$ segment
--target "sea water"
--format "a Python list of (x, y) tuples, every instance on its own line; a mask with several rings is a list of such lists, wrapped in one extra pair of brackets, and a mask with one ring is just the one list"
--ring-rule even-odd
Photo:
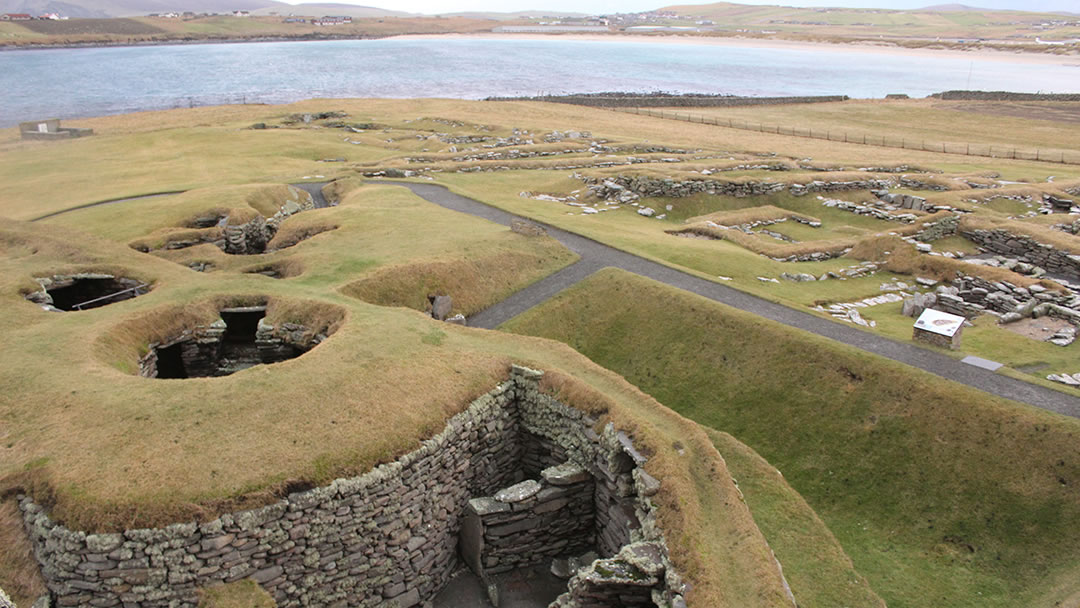
[(421, 38), (392, 38), (375, 40), (199, 44), (0, 51), (0, 127), (39, 118), (71, 118), (145, 110), (229, 103), (279, 103), (311, 98), (374, 97), (392, 98), (425, 97), (478, 99), (484, 97), (612, 91), (692, 92), (763, 96), (842, 95), (868, 99), (901, 92), (916, 97), (948, 89), (1007, 90), (1029, 92), (1072, 92), (1080, 88), (1080, 67), (1048, 62), (1035, 63), (1019, 59), (882, 53), (845, 45), (810, 49), (696, 44), (682, 40), (670, 43), (614, 40)]

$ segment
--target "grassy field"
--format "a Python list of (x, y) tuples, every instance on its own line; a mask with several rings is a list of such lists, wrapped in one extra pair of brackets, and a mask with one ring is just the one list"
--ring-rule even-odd
[[(715, 179), (793, 182), (876, 174), (858, 168), (910, 165), (917, 177), (959, 189), (943, 192), (902, 190), (971, 209), (992, 224), (1027, 208), (1016, 202), (970, 202), (991, 192), (1057, 193), (1080, 177), (1080, 168), (883, 149), (688, 124), (574, 106), (434, 100), (321, 100), (283, 106), (236, 106), (143, 113), (78, 121), (98, 135), (69, 142), (21, 142), (13, 129), (0, 132), (0, 292), (9, 312), (0, 323), (9, 345), (0, 356), (0, 493), (30, 490), (62, 521), (91, 530), (168, 523), (266, 503), (294, 480), (319, 484), (404, 453), (501, 378), (511, 360), (554, 371), (548, 386), (581, 407), (601, 411), (656, 453), (649, 466), (665, 483), (663, 522), (680, 566), (695, 584), (694, 606), (781, 605), (786, 600), (769, 548), (775, 550), (801, 605), (975, 606), (1050, 605), (1075, 591), (1077, 503), (1069, 493), (1080, 461), (1068, 438), (1076, 423), (1011, 404), (630, 278), (608, 272), (514, 323), (513, 328), (562, 340), (714, 432), (709, 434), (563, 344), (436, 323), (422, 313), (431, 293), (450, 293), (458, 313), (471, 314), (574, 261), (575, 256), (548, 238), (533, 238), (426, 203), (404, 189), (361, 176), (384, 169), (420, 171), (462, 194), (798, 308), (877, 296), (882, 283), (904, 280), (927, 259), (889, 258), (896, 269), (857, 279), (804, 283), (759, 281), (788, 271), (822, 274), (862, 263), (853, 256), (811, 263), (779, 263), (734, 242), (681, 238), (668, 233), (704, 216), (731, 221), (791, 214), (819, 219), (820, 229), (789, 222), (768, 227), (811, 244), (905, 229), (903, 225), (827, 208), (814, 195), (642, 199), (668, 218), (645, 218), (628, 205), (585, 216), (578, 207), (521, 196), (522, 192), (586, 196), (576, 172), (605, 177), (629, 172), (685, 180), (722, 166)], [(222, 305), (268, 300), (270, 322), (287, 320), (334, 328), (328, 340), (302, 357), (220, 378), (176, 381), (141, 379), (133, 371), (148, 343), (213, 319)], [(206, 215), (267, 216), (291, 194), (285, 183), (334, 180), (332, 208), (302, 212), (283, 223), (280, 238), (320, 231), (292, 247), (257, 256), (227, 255), (209, 243), (178, 250), (156, 249)], [(88, 270), (110, 271), (154, 283), (153, 292), (134, 300), (82, 313), (47, 314), (20, 296), (37, 286), (32, 277)], [(1023, 338), (981, 320), (965, 334), (966, 350), (1022, 368), (1039, 362), (1047, 374), (1075, 362), (1074, 352)], [(545, 157), (499, 158), (504, 150), (533, 151), (527, 144), (502, 145), (516, 130), (539, 142), (552, 131), (590, 131), (589, 139), (534, 146)], [(883, 334), (907, 340), (911, 325), (894, 304), (863, 311)], [(0, 562), (0, 586), (32, 589), (18, 565)], [(992, 180), (990, 174), (1028, 182), (990, 190), (968, 189), (961, 179)], [(96, 201), (170, 190), (185, 193), (70, 210)], [(631, 156), (651, 162), (607, 169), (595, 165)], [(329, 111), (347, 115), (305, 123), (294, 116)], [(972, 245), (955, 237), (934, 247), (959, 251)], [(729, 168), (763, 162), (784, 164), (783, 170)], [(592, 140), (614, 148), (611, 154), (588, 152)], [(844, 192), (840, 198), (868, 201), (868, 192)], [(646, 143), (680, 151), (639, 152)], [(877, 240), (861, 249), (876, 260)], [(453, 143), (464, 137), (488, 138), (476, 144)], [(270, 268), (284, 279), (252, 274)]]
[[(797, 128), (801, 133), (810, 128), (817, 132), (845, 132), (854, 140), (866, 135), (871, 142), (884, 137), (891, 142), (942, 143), (994, 144), (996, 148), (1014, 148), (1080, 151), (1076, 143), (1080, 133), (1080, 110), (1074, 102), (1038, 102), (990, 103), (965, 101), (891, 100), (850, 100), (844, 102), (779, 106), (765, 106), (726, 108), (669, 108), (673, 111), (720, 119)], [(985, 145), (977, 145), (973, 149), (982, 150)], [(1017, 139), (1017, 133), (1023, 133), (1023, 138)]]
[(751, 449), (726, 433), (707, 428), (707, 433), (724, 458), (757, 523), (783, 566), (785, 575), (799, 606), (809, 607), (856, 606), (885, 606), (884, 602), (870, 587), (865, 578), (855, 570), (850, 558), (828, 528), (806, 502), (784, 479), (781, 473)]
[[(3, 325), (8, 345), (0, 365), (0, 381), (7, 389), (0, 401), (0, 494), (29, 491), (61, 522), (86, 530), (118, 529), (202, 518), (271, 501), (295, 480), (318, 484), (363, 470), (414, 448), (475, 396), (492, 388), (514, 360), (551, 371), (550, 389), (630, 431), (653, 455), (648, 468), (665, 482), (659, 501), (676, 562), (694, 584), (692, 601), (718, 606), (783, 605), (785, 595), (770, 553), (714, 447), (701, 430), (571, 350), (556, 343), (446, 325), (411, 310), (370, 304), (350, 295), (365, 278), (383, 304), (409, 305), (427, 293), (431, 277), (476, 278), (449, 287), (469, 289), (459, 300), (465, 311), (484, 306), (574, 260), (572, 255), (549, 239), (524, 237), (499, 226), (437, 208), (399, 188), (348, 180), (336, 188), (338, 207), (300, 213), (283, 224), (329, 223), (338, 226), (288, 249), (262, 256), (228, 256), (206, 246), (149, 255), (130, 248), (131, 241), (181, 227), (206, 211), (267, 212), (285, 186), (254, 176), (272, 174), (294, 181), (322, 167), (309, 152), (294, 165), (275, 157), (282, 150), (254, 145), (250, 158), (178, 165), (173, 174), (166, 167), (179, 149), (161, 143), (164, 136), (192, 157), (208, 154), (242, 124), (289, 113), (282, 108), (179, 112), (205, 125), (186, 132), (175, 112), (88, 121), (105, 127), (96, 150), (115, 149), (115, 160), (53, 147), (51, 153), (70, 154), (65, 172), (48, 163), (49, 151), (9, 140), (1, 156), (25, 164), (22, 178), (13, 177), (0, 205), (4, 215), (29, 217), (97, 199), (164, 189), (156, 177), (194, 186), (189, 193), (82, 209), (35, 224), (9, 219), (0, 235), (1, 298), (7, 302)], [(270, 322), (291, 321), (337, 329), (327, 341), (297, 360), (246, 370), (228, 377), (170, 381), (135, 376), (135, 361), (150, 342), (213, 319), (220, 306), (268, 299)], [(154, 283), (154, 291), (137, 299), (83, 313), (46, 313), (20, 296), (36, 286), (32, 277), (87, 270), (111, 271)], [(8, 552), (14, 563), (0, 562), (0, 586), (34, 595), (32, 584), (21, 583), (25, 561)], [(141, 170), (125, 178), (119, 150), (126, 146), (160, 171)], [(404, 151), (380, 134), (357, 148), (372, 157)], [(387, 118), (403, 123), (444, 107), (423, 101)], [(257, 134), (303, 142), (326, 136), (326, 130), (282, 131)], [(281, 281), (245, 272), (274, 262), (295, 271)], [(213, 272), (196, 273), (181, 265), (198, 257), (215, 263)], [(97, 174), (100, 189), (87, 194), (69, 186)], [(52, 173), (67, 183), (71, 197), (44, 178)], [(45, 207), (34, 191), (53, 201)]]
[[(1071, 488), (1080, 474), (1080, 453), (1073, 438), (1080, 429), (1080, 422), (1007, 402), (794, 330), (765, 323), (751, 316), (620, 271), (607, 270), (505, 325), (508, 330), (560, 340), (624, 376), (647, 392), (703, 425), (736, 436), (775, 466), (824, 521), (872, 587), (891, 606), (1046, 606), (1072, 592), (1055, 581), (1080, 566), (1076, 545), (1080, 504)], [(815, 563), (784, 566), (789, 571), (804, 567), (812, 577)], [(753, 490), (747, 496), (754, 509)]]
[(943, 38), (947, 41), (958, 39), (1025, 39), (1032, 42), (1037, 35), (1050, 39), (1073, 38), (1080, 34), (1080, 28), (1073, 26), (1058, 27), (1048, 31), (1033, 26), (1054, 21), (1069, 21), (1069, 16), (1035, 11), (1010, 11), (1006, 14), (974, 8), (962, 10), (904, 10), (837, 8), (822, 9), (773, 6), (750, 6), (722, 2), (702, 5), (674, 5), (662, 10), (695, 19), (710, 19), (723, 29), (766, 30), (793, 34), (869, 38)]

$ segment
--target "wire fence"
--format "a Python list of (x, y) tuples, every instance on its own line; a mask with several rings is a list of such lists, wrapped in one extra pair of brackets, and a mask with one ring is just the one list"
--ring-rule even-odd
[(758, 132), (831, 141), (835, 142), (960, 155), (1069, 164), (1080, 164), (1080, 151), (1055, 149), (1027, 149), (991, 144), (933, 142), (921, 138), (853, 133), (841, 130), (831, 130), (766, 124), (728, 118), (711, 117), (667, 110), (659, 110), (644, 108), (611, 108), (615, 111), (694, 123), (698, 123)]

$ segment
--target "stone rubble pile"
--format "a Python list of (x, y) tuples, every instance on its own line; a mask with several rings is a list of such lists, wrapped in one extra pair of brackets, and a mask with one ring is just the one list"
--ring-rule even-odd
[(887, 293), (852, 302), (840, 303), (835, 303), (827, 305), (821, 305), (813, 307), (814, 310), (829, 314), (834, 318), (866, 327), (876, 327), (876, 322), (864, 319), (859, 311), (861, 309), (891, 303), (901, 302), (910, 294), (903, 292), (898, 293)]
[(960, 234), (979, 245), (983, 249), (998, 254), (1015, 258), (1044, 269), (1049, 273), (1080, 279), (1080, 256), (1056, 248), (1052, 245), (1038, 242), (1035, 238), (1026, 235), (1014, 234), (1000, 228), (998, 229), (983, 229), (961, 230)]
[(826, 207), (838, 209), (860, 215), (867, 215), (885, 221), (893, 221), (908, 224), (914, 223), (919, 217), (911, 213), (899, 214), (894, 214), (885, 209), (869, 204), (861, 204), (853, 202), (835, 199), (828, 199), (819, 196), (818, 199), (822, 201), (822, 205)]
[(954, 279), (951, 286), (938, 286), (934, 293), (917, 294), (905, 300), (903, 311), (905, 315), (916, 317), (926, 308), (933, 308), (971, 319), (983, 314), (992, 314), (998, 317), (1000, 323), (1009, 323), (1025, 318), (1052, 316), (1066, 320), (1075, 325), (1080, 325), (1080, 295), (1054, 291), (1037, 284), (1024, 288), (1005, 281), (992, 281), (974, 276), (962, 275)]
[(1052, 374), (1045, 376), (1048, 380), (1059, 383), (1078, 388), (1080, 388), (1080, 373), (1071, 374), (1063, 373), (1061, 374)]
[(966, 262), (973, 265), (985, 266), (997, 268), (1001, 268), (1034, 278), (1040, 278), (1046, 275), (1046, 269), (1020, 260), (1016, 258), (998, 255), (998, 256), (965, 259)]
[[(928, 243), (949, 237), (955, 235), (957, 231), (960, 219), (959, 215), (950, 215), (939, 220), (922, 224), (919, 231), (912, 237), (917, 241), (924, 243)], [(958, 257), (964, 257), (961, 252)]]

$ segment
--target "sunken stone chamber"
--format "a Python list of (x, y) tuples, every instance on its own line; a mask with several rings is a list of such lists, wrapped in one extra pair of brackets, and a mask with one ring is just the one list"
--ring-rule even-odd
[(27, 299), (41, 305), (45, 309), (55, 311), (80, 311), (99, 307), (134, 298), (150, 291), (152, 285), (133, 279), (98, 273), (82, 273), (71, 275), (57, 275), (50, 277), (36, 279), (41, 286), (41, 290), (27, 294)]
[[(581, 514), (592, 529), (576, 528), (601, 556), (571, 571), (567, 590), (551, 604), (560, 608), (603, 606), (645, 606), (684, 607), (684, 585), (670, 563), (651, 497), (660, 486), (639, 467), (643, 461), (626, 436), (609, 425), (597, 434), (594, 420), (540, 391), (541, 372), (515, 366), (509, 379), (449, 420), (444, 430), (412, 452), (358, 477), (336, 480), (328, 486), (295, 493), (263, 508), (224, 515), (208, 523), (184, 522), (162, 528), (95, 534), (73, 531), (52, 521), (42, 507), (23, 495), (18, 500), (23, 519), (55, 606), (196, 607), (199, 588), (251, 578), (273, 595), (279, 607), (338, 606), (410, 608), (428, 603), (460, 569), (459, 544), (466, 542), (461, 528), (477, 498), (489, 497), (524, 515), (513, 529), (494, 530), (490, 538), (506, 541), (498, 553), (521, 553), (546, 561), (550, 555), (570, 555), (584, 546), (565, 546), (563, 553), (544, 551), (570, 532), (538, 523), (539, 516), (566, 523), (570, 518), (551, 513)], [(543, 456), (541, 480), (524, 480), (523, 465), (530, 441), (535, 457), (537, 440), (558, 446), (558, 451)], [(499, 527), (511, 518), (504, 510)], [(495, 511), (503, 508), (483, 500)]]
[(225, 376), (256, 365), (273, 363), (298, 357), (326, 339), (325, 335), (312, 333), (306, 326), (286, 322), (277, 328), (265, 321), (266, 306), (252, 306), (221, 309), (220, 318), (207, 326), (186, 330), (179, 336), (167, 342), (151, 344), (148, 353), (139, 360), (139, 375), (150, 378), (172, 379)]

